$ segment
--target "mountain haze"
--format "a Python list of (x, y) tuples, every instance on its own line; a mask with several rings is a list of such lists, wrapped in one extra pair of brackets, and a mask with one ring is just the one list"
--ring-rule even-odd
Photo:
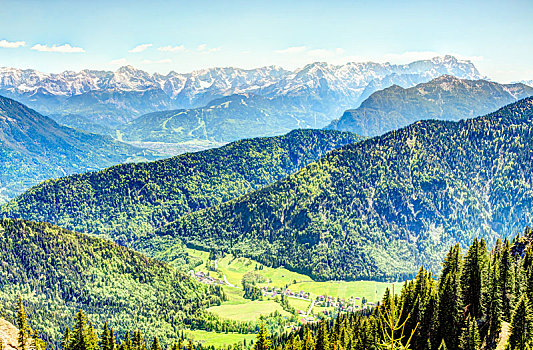
[(272, 136), (284, 134), (296, 128), (316, 128), (326, 123), (330, 120), (320, 113), (314, 113), (307, 111), (305, 105), (295, 105), (295, 102), (286, 97), (271, 98), (250, 94), (243, 94), (224, 97), (212, 101), (204, 107), (195, 109), (175, 110), (150, 113), (137, 118), (118, 129), (119, 134), (124, 141), (169, 142), (178, 143), (197, 140), (207, 140), (217, 142), (230, 142), (245, 138)]
[[(236, 68), (211, 68), (184, 74), (171, 72), (166, 75), (148, 73), (129, 66), (121, 67), (116, 72), (85, 70), (78, 72), (67, 71), (57, 74), (48, 74), (28, 69), (0, 68), (0, 94), (16, 99), (45, 114), (81, 114), (108, 126), (115, 126), (146, 113), (172, 109), (188, 109), (201, 107), (216, 99), (235, 94), (251, 93), (267, 97), (285, 97), (296, 106), (307, 106), (303, 112), (320, 113), (330, 121), (333, 116), (341, 114), (344, 110), (358, 106), (360, 102), (374, 91), (395, 84), (407, 87), (430, 80), (444, 74), (450, 74), (463, 78), (473, 79), (482, 78), (472, 62), (459, 60), (451, 56), (444, 56), (403, 65), (396, 65), (388, 63), (348, 63), (344, 65), (331, 65), (320, 61), (292, 71), (273, 66), (247, 70)], [(293, 128), (299, 127), (295, 121)]]
[(54, 177), (64, 176), (69, 174), (101, 169), (115, 164), (137, 159), (155, 159), (153, 155), (142, 150), (120, 142), (115, 141), (109, 137), (84, 132), (59, 125), (54, 121), (11, 99), (0, 96), (0, 201), (3, 201), (44, 180)]
[(375, 92), (363, 102), (359, 108), (344, 112), (341, 118), (333, 122), (325, 128), (353, 132), (367, 136), (376, 136), (408, 125), (422, 119), (457, 120), (469, 118), (491, 112), (505, 105), (526, 97), (533, 95), (533, 88), (523, 84), (500, 84), (483, 80), (470, 80), (460, 79), (449, 75), (445, 75), (427, 82), (405, 89), (397, 85)]

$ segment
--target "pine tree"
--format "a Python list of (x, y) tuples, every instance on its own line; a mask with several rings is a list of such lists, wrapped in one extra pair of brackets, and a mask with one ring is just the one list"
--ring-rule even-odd
[(101, 337), (101, 346), (102, 350), (114, 350), (112, 349), (111, 340), (111, 333), (109, 328), (108, 327), (107, 322), (104, 322), (104, 324)]
[(110, 329), (110, 333), (109, 344), (110, 350), (115, 350), (117, 347), (117, 341), (113, 328)]
[(88, 322), (87, 318), (84, 313), (80, 310), (77, 314), (75, 318), (76, 323), (74, 328), (71, 333), (70, 338), (71, 338), (70, 343), (68, 350), (99, 350), (97, 333), (92, 324)]
[(394, 286), (393, 284), (390, 308), (389, 309), (379, 308), (377, 312), (379, 313), (379, 321), (382, 334), (382, 341), (377, 348), (387, 350), (397, 349), (400, 350), (406, 349), (410, 349), (410, 343), (416, 330), (416, 326), (410, 333), (405, 333), (405, 325), (411, 316), (409, 314), (406, 319), (402, 321), (401, 316), (403, 313), (403, 305), (399, 310), (397, 307), (396, 297), (394, 293)]
[(439, 281), (438, 292), (437, 326), (436, 337), (436, 344), (440, 344), (443, 339), (448, 348), (453, 349), (458, 349), (458, 340), (461, 332), (462, 324), (462, 313), (463, 307), (461, 301), (460, 279), (461, 263), (460, 246), (457, 244), (452, 247), (448, 253), (444, 263), (442, 273)]
[(16, 324), (18, 331), (18, 340), (19, 350), (25, 350), (29, 349), (29, 339), (31, 330), (28, 324), (27, 319), (26, 313), (23, 306), (22, 298), (19, 295), (18, 302)]
[(462, 300), (470, 315), (476, 319), (481, 318), (483, 314), (482, 299), (483, 289), (485, 285), (486, 261), (487, 257), (486, 246), (484, 242), (475, 238), (464, 259), (464, 263), (461, 278)]
[(161, 347), (158, 339), (157, 336), (154, 336), (153, 341), (150, 347), (150, 350), (161, 350)]
[(488, 334), (487, 343), (494, 344), (498, 341), (501, 329), (502, 310), (501, 309), (502, 303), (500, 289), (501, 291), (499, 277), (500, 277), (498, 253), (494, 250), (493, 256), (490, 261), (487, 286), (485, 290), (484, 300), (486, 313), (488, 324)]
[(313, 335), (309, 330), (307, 327), (304, 331), (303, 340), (303, 345), (304, 345), (303, 349), (306, 350), (310, 350), (314, 349), (315, 344)]
[(316, 343), (315, 348), (317, 350), (330, 350), (329, 335), (330, 337), (328, 330), (327, 325), (325, 321), (321, 321), (318, 331)]
[(88, 322), (87, 333), (87, 349), (90, 350), (99, 350), (99, 346), (98, 345), (99, 341), (98, 337), (97, 332), (92, 323)]
[(63, 335), (61, 345), (62, 349), (66, 350), (70, 349), (71, 344), (72, 340), (72, 335), (69, 327), (67, 326)]
[(87, 345), (86, 325), (87, 321), (85, 316), (82, 311), (79, 311), (76, 316), (76, 324), (73, 330), (73, 338), (71, 344), (72, 344), (69, 350), (88, 350), (86, 345)]
[[(146, 343), (140, 330), (136, 330), (138, 331), (134, 331), (133, 336), (133, 348), (137, 350), (147, 350), (147, 348)], [(181, 339), (178, 341), (180, 342), (179, 344), (181, 345)]]
[(525, 350), (528, 345), (533, 347), (533, 320), (532, 309), (529, 300), (525, 294), (523, 294), (513, 311), (511, 323), (511, 332), (508, 345), (513, 350)]
[(467, 326), (464, 328), (460, 338), (459, 349), (464, 350), (479, 350), (481, 342), (477, 325), (475, 319), (471, 318), (467, 321)]
[(511, 317), (512, 303), (513, 302), (514, 288), (513, 290), (514, 285), (512, 259), (509, 242), (506, 238), (504, 244), (499, 264), (500, 270), (499, 282), (500, 284), (500, 292), (502, 304), (502, 316), (503, 320), (509, 322)]
[(268, 332), (265, 327), (264, 323), (261, 323), (259, 330), (258, 334), (257, 332), (256, 340), (254, 344), (254, 349), (257, 350), (267, 350), (270, 348), (271, 342)]
[(37, 350), (45, 350), (47, 346), (45, 342), (41, 339), (40, 338), (38, 334), (38, 331), (35, 330), (31, 332), (30, 337), (30, 346), (29, 348)]

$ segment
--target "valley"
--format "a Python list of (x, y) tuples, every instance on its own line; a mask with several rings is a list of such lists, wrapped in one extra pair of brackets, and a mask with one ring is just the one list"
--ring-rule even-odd
[(533, 350), (533, 79), (531, 39), (533, 3), (524, 0), (451, 2), (269, 1), (180, 2), (172, 1), (2, 1), (0, 56), (0, 350)]
[[(381, 298), (387, 288), (392, 289), (392, 283), (366, 281), (346, 282), (340, 281), (316, 282), (307, 276), (292, 272), (282, 267), (274, 268), (268, 267), (256, 261), (246, 258), (238, 258), (228, 255), (220, 259), (211, 260), (209, 252), (187, 248), (186, 252), (194, 261), (195, 269), (188, 272), (204, 284), (221, 285), (228, 299), (218, 306), (211, 307), (206, 310), (213, 313), (224, 319), (251, 322), (261, 320), (268, 320), (270, 315), (277, 313), (286, 319), (293, 320), (284, 327), (294, 327), (300, 324), (305, 324), (326, 317), (331, 317), (339, 312), (351, 312), (375, 305)], [(200, 343), (207, 345), (215, 344), (220, 345), (242, 342), (245, 338), (248, 342), (255, 337), (249, 334), (227, 333), (216, 333), (201, 331), (189, 330), (187, 334)], [(252, 275), (262, 292), (262, 300), (252, 300), (243, 298), (242, 281)], [(289, 307), (293, 309), (293, 313), (287, 312), (280, 304), (281, 295), (285, 295)], [(395, 283), (396, 287), (400, 288), (403, 283)], [(303, 292), (302, 298), (298, 295)]]

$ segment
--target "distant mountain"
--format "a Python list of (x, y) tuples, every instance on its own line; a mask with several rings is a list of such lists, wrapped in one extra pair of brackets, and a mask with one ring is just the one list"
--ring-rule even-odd
[[(306, 106), (302, 113), (319, 113), (329, 121), (344, 110), (359, 105), (361, 98), (377, 90), (395, 84), (407, 87), (430, 80), (444, 74), (450, 74), (463, 78), (473, 79), (482, 78), (472, 62), (458, 60), (450, 55), (403, 65), (368, 63), (349, 63), (337, 66), (319, 62), (291, 71), (273, 66), (247, 70), (236, 68), (218, 68), (206, 69), (184, 74), (172, 72), (166, 75), (147, 73), (129, 66), (122, 67), (115, 72), (84, 70), (80, 72), (67, 71), (57, 74), (47, 74), (28, 69), (0, 68), (0, 94), (19, 100), (44, 114), (81, 114), (101, 123), (112, 126), (129, 121), (145, 113), (173, 109), (188, 109), (201, 107), (216, 99), (230, 95), (250, 93), (267, 97), (286, 97), (294, 106)], [(299, 124), (295, 121), (293, 129)]]
[(40, 182), (50, 178), (64, 176), (70, 174), (95, 170), (132, 160), (155, 159), (153, 155), (135, 147), (115, 141), (109, 137), (84, 132), (58, 125), (56, 122), (13, 100), (0, 96), (0, 202), (5, 200)]
[(204, 249), (215, 249), (255, 258), (264, 263), (287, 268), (326, 280), (399, 278), (412, 276), (423, 265), (437, 272), (447, 247), (456, 241), (468, 246), (474, 237), (485, 238), (490, 246), (498, 238), (512, 235), (533, 222), (533, 96), (507, 106), (489, 115), (459, 122), (429, 120), (417, 122), (405, 128), (343, 147), (333, 151), (289, 177), (223, 204), (189, 214), (157, 230), (153, 241), (140, 244), (144, 250), (162, 256), (181, 247), (182, 242)]
[[(202, 310), (221, 301), (220, 290), (199, 283), (166, 264), (149, 258), (112, 242), (65, 230), (50, 224), (19, 220), (0, 220), (0, 275), (0, 305), (15, 305), (18, 295), (22, 298), (31, 326), (50, 342), (49, 346), (56, 348), (67, 325), (71, 326), (75, 313), (82, 309), (98, 327), (106, 321), (114, 320), (115, 331), (120, 335), (142, 327), (143, 333), (150, 338), (156, 335), (164, 339), (178, 339), (178, 330), (199, 324), (207, 318)], [(3, 334), (0, 327), (0, 341)], [(11, 319), (16, 315), (10, 313)]]
[(258, 138), (238, 141), (217, 149), (182, 155), (172, 158), (149, 163), (119, 165), (102, 171), (70, 176), (42, 183), (0, 208), (0, 217), (23, 218), (54, 223), (80, 232), (107, 235), (119, 243), (128, 244), (158, 227), (176, 219), (182, 215), (227, 201), (269, 184), (293, 173), (334, 149), (362, 139), (354, 134), (328, 130), (297, 130), (283, 136), (268, 138)]
[(93, 121), (89, 118), (81, 115), (71, 114), (64, 115), (50, 115), (48, 116), (59, 124), (75, 129), (81, 130), (92, 133), (97, 133), (95, 134), (114, 136), (115, 132), (113, 129)]
[(157, 112), (144, 115), (119, 128), (119, 135), (126, 141), (181, 142), (196, 140), (206, 140), (218, 142), (229, 142), (245, 138), (265, 136), (272, 136), (284, 134), (296, 128), (315, 128), (328, 122), (330, 118), (325, 118), (323, 114), (310, 112), (302, 105), (298, 105), (287, 97), (271, 98), (250, 94), (242, 94), (225, 97), (212, 101), (203, 108)]
[(444, 75), (429, 82), (420, 84), (406, 89), (396, 85), (374, 93), (363, 102), (359, 108), (344, 112), (341, 118), (332, 122), (325, 128), (353, 132), (367, 136), (379, 135), (408, 125), (416, 121), (426, 119), (453, 120), (455, 121), (488, 113), (508, 104), (533, 95), (533, 88), (523, 84), (500, 84), (483, 80), (467, 80), (448, 75)]

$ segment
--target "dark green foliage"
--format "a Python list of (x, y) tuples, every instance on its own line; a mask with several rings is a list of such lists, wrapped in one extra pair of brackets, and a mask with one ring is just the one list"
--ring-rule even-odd
[(503, 320), (509, 322), (511, 319), (512, 305), (514, 293), (514, 272), (512, 268), (512, 259), (510, 246), (510, 242), (506, 239), (504, 243), (502, 251), (498, 254), (500, 258), (499, 263), (500, 270), (499, 281), (498, 280), (499, 286), (500, 298), (502, 305), (501, 307)]
[(23, 304), (21, 297), (19, 296), (17, 306), (16, 326), (18, 329), (18, 349), (25, 350), (29, 348), (29, 337), (30, 329), (27, 320), (26, 312), (25, 312)]
[(269, 335), (267, 330), (266, 329), (264, 324), (261, 324), (258, 332), (256, 338), (254, 345), (254, 350), (268, 350), (270, 347), (271, 343)]
[(511, 350), (526, 350), (528, 345), (533, 347), (533, 310), (526, 294), (523, 294), (519, 301), (517, 303), (512, 314), (511, 325), (511, 332), (508, 345)]
[(254, 284), (243, 281), (243, 289), (244, 293), (243, 297), (247, 299), (254, 300), (262, 300), (262, 293), (261, 289)]
[(162, 350), (158, 340), (157, 336), (153, 338), (153, 341), (150, 347), (150, 350)]
[(335, 120), (326, 128), (353, 132), (365, 136), (376, 136), (406, 126), (414, 122), (427, 119), (450, 120), (455, 121), (489, 113), (505, 105), (533, 95), (533, 88), (523, 84), (510, 84), (504, 85), (484, 80), (472, 80), (460, 79), (450, 75), (445, 75), (410, 88), (405, 89), (397, 85), (375, 92), (363, 102), (359, 108), (346, 111), (339, 120)]
[(466, 324), (466, 326), (461, 335), (459, 343), (459, 350), (479, 350), (481, 343), (477, 325), (475, 319), (469, 319)]
[(480, 318), (483, 313), (481, 301), (482, 294), (487, 282), (483, 277), (486, 276), (487, 258), (486, 246), (484, 240), (479, 241), (476, 237), (466, 254), (464, 260), (464, 264), (461, 278), (462, 292), (462, 301), (468, 312), (474, 319)]
[(451, 349), (455, 349), (459, 346), (458, 341), (462, 326), (462, 317), (463, 305), (461, 299), (460, 279), (461, 271), (461, 259), (460, 246), (457, 244), (450, 249), (450, 250), (445, 260), (439, 281), (438, 290), (439, 295), (438, 300), (438, 304), (436, 324), (435, 344), (440, 344), (442, 340)]
[[(474, 313), (471, 304), (463, 308), (460, 301), (462, 295), (468, 295), (459, 286), (468, 260), (472, 257), (475, 250), (486, 251), (482, 241), (477, 241), (469, 249), (463, 262), (458, 244), (451, 248), (445, 261), (437, 286), (430, 273), (421, 267), (415, 279), (405, 283), (399, 296), (387, 289), (380, 304), (373, 310), (364, 310), (350, 314), (341, 314), (333, 320), (324, 320), (317, 324), (310, 324), (288, 334), (283, 334), (273, 338), (274, 347), (289, 350), (305, 349), (314, 350), (340, 349), (361, 350), (394, 349), (435, 350), (455, 349), (466, 350), (496, 350), (496, 339), (500, 338), (499, 329), (497, 335), (491, 333), (492, 321), (489, 307), (482, 308), (478, 319), (471, 317)], [(514, 307), (508, 349), (526, 350), (533, 339), (533, 312), (527, 297), (527, 292), (514, 290), (513, 298), (519, 300)], [(530, 259), (525, 252), (533, 249), (533, 231), (527, 229), (525, 235), (514, 240), (510, 248), (512, 264), (509, 268), (515, 270), (517, 274), (522, 274)], [(498, 261), (503, 246), (499, 244), (487, 255), (492, 267), (481, 270), (482, 280), (491, 280), (489, 276), (499, 269), (493, 269), (492, 261)], [(489, 306), (494, 304), (491, 299), (502, 297), (490, 287), (480, 295), (481, 304)], [(456, 288), (448, 288), (451, 284)]]
[(114, 140), (107, 136), (102, 136), (80, 131), (59, 125), (51, 119), (13, 100), (0, 96), (0, 152), (0, 203), (12, 197), (44, 180), (69, 174), (98, 170), (119, 163), (135, 159), (156, 159), (150, 153), (146, 153), (142, 150)]
[(108, 235), (117, 242), (125, 243), (185, 214), (224, 202), (266, 185), (295, 172), (324, 155), (331, 150), (360, 139), (356, 135), (334, 131), (312, 130), (298, 130), (281, 137), (251, 139), (236, 142), (218, 149), (183, 155), (151, 163), (127, 164), (113, 167), (100, 172), (72, 176), (45, 182), (33, 188), (1, 209), (0, 216), (21, 218), (49, 222), (80, 232)]
[(484, 301), (487, 318), (488, 337), (487, 340), (490, 344), (495, 344), (498, 340), (501, 331), (502, 307), (502, 302), (500, 290), (500, 282), (499, 278), (500, 274), (500, 263), (498, 257), (498, 252), (501, 247), (501, 241), (498, 241), (496, 245), (495, 251), (490, 260), (490, 265), (488, 273), (488, 280), (485, 289)]
[[(202, 328), (211, 323), (221, 323), (211, 316), (203, 315), (203, 308), (220, 303), (220, 290), (197, 283), (168, 265), (152, 259), (108, 241), (68, 231), (49, 224), (7, 219), (0, 222), (0, 304), (13, 304), (18, 294), (22, 296), (32, 325), (47, 338), (59, 343), (60, 334), (65, 329), (67, 320), (78, 310), (83, 310), (97, 326), (107, 321), (112, 322), (120, 334), (141, 323), (149, 336), (157, 335), (165, 339), (173, 339), (181, 327)], [(21, 303), (18, 308), (18, 325), (21, 330), (27, 329)], [(64, 333), (63, 344), (78, 336), (75, 329)], [(78, 329), (87, 322), (84, 318), (78, 318)], [(24, 337), (28, 339), (34, 333), (26, 330)]]
[(226, 203), (190, 214), (158, 230), (156, 234), (166, 239), (160, 250), (168, 250), (172, 239), (206, 249), (219, 249), (254, 258), (268, 265), (280, 266), (308, 274), (318, 279), (392, 279), (403, 276), (411, 276), (421, 264), (436, 272), (447, 247), (457, 241), (466, 246), (476, 237), (483, 238), (491, 246), (498, 237), (511, 235), (531, 222), (533, 197), (533, 98), (527, 98), (487, 116), (461, 122), (421, 121), (398, 131), (342, 147), (296, 173), (271, 185)]

